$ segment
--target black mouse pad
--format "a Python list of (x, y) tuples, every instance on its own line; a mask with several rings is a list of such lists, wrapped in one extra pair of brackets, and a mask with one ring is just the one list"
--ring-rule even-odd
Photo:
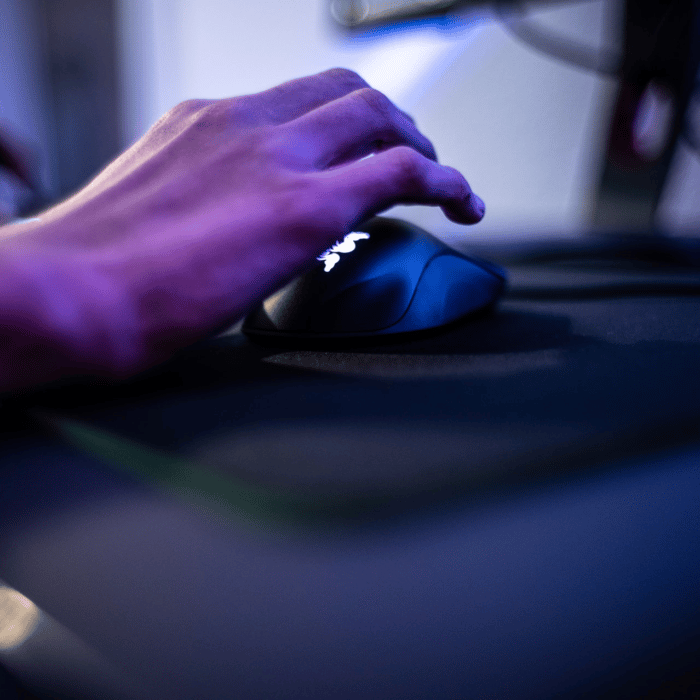
[[(160, 462), (158, 479), (180, 484), (198, 474), (201, 492), (218, 489), (252, 487), (318, 502), (336, 503), (337, 499), (411, 498), (418, 494), (447, 494), (488, 484), (531, 479), (592, 466), (620, 456), (635, 456), (696, 439), (700, 413), (700, 300), (696, 296), (652, 295), (647, 291), (581, 295), (571, 279), (572, 300), (558, 287), (552, 298), (522, 299), (525, 284), (493, 312), (455, 324), (430, 337), (347, 350), (282, 349), (257, 345), (235, 330), (188, 350), (147, 375), (110, 390), (48, 392), (33, 404), (75, 422), (84, 440), (86, 426), (97, 432), (97, 441), (115, 457), (121, 447), (104, 445), (115, 439), (178, 462), (169, 476), (167, 462)], [(143, 479), (156, 478), (144, 467)], [(128, 469), (140, 469), (132, 458)], [(547, 288), (546, 275), (538, 287)]]

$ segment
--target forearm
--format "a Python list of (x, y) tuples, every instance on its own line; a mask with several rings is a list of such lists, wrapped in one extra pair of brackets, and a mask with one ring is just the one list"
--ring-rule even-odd
[[(263, 234), (241, 241), (226, 242), (226, 234), (215, 235), (209, 232), (211, 246), (203, 249), (198, 240), (201, 235), (183, 218), (153, 223), (146, 215), (112, 224), (109, 216), (78, 224), (73, 217), (52, 216), (50, 212), (34, 222), (0, 228), (0, 392), (19, 391), (58, 380), (79, 377), (118, 379), (133, 375), (171, 357), (174, 352), (239, 319), (255, 301), (270, 294), (309, 256), (292, 243), (282, 243)], [(161, 245), (154, 251), (148, 243), (166, 229), (172, 245)], [(70, 245), (74, 237), (96, 241), (94, 245)], [(128, 237), (127, 233), (146, 226), (151, 234)], [(237, 229), (249, 231), (252, 227), (238, 220)]]
[(60, 379), (85, 376), (117, 376), (124, 373), (131, 361), (128, 337), (120, 338), (109, 323), (109, 307), (119, 308), (109, 282), (75, 259), (31, 245), (13, 236), (0, 242), (0, 392), (15, 392), (41, 385)]

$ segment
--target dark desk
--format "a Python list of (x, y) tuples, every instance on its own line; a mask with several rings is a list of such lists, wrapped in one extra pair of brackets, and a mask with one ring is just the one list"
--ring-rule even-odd
[[(700, 542), (700, 432), (700, 278), (694, 270), (546, 265), (512, 267), (511, 292), (495, 313), (464, 321), (426, 338), (354, 349), (296, 350), (256, 346), (235, 331), (185, 351), (171, 362), (120, 387), (55, 389), (31, 397), (20, 408), (40, 409), (52, 426), (12, 424), (18, 405), (8, 414), (0, 505), (0, 577), (34, 601), (62, 628), (83, 641), (147, 698), (466, 698), (639, 697), (694, 668), (700, 651)], [(31, 674), (32, 661), (23, 660), (15, 667)]]

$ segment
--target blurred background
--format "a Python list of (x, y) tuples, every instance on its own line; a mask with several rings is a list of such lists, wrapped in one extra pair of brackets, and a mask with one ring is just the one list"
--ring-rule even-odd
[[(330, 0), (0, 0), (0, 128), (35, 153), (40, 180), (48, 202), (59, 200), (80, 187), (176, 103), (189, 98), (217, 98), (260, 91), (284, 81), (339, 65), (354, 69), (413, 115), (421, 129), (433, 140), (442, 162), (460, 169), (487, 204), (487, 216), (479, 226), (467, 230), (446, 220), (439, 210), (422, 207), (399, 207), (391, 213), (413, 221), (444, 238), (512, 239), (580, 236), (592, 226), (592, 200), (602, 161), (616, 88), (616, 78), (580, 68), (540, 53), (514, 37), (488, 8), (466, 11), (439, 22), (415, 22), (355, 36), (342, 30), (333, 20)], [(594, 49), (614, 51), (620, 44), (620, 0), (588, 0), (576, 2), (531, 5), (531, 16), (553, 32)], [(695, 235), (700, 228), (700, 157), (683, 143), (676, 151), (657, 216), (657, 224), (672, 235)]]

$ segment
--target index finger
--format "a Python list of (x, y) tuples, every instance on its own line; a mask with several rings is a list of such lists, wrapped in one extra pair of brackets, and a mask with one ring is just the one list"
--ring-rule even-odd
[(471, 224), (479, 222), (484, 217), (485, 209), (483, 201), (473, 193), (469, 184), (461, 174), (453, 168), (439, 164), (407, 146), (396, 146), (365, 160), (355, 162), (337, 169), (315, 174), (317, 178), (321, 175), (331, 188), (336, 198), (340, 197), (349, 208), (346, 213), (355, 224), (396, 204), (420, 204), (440, 206), (447, 217), (456, 223)]

